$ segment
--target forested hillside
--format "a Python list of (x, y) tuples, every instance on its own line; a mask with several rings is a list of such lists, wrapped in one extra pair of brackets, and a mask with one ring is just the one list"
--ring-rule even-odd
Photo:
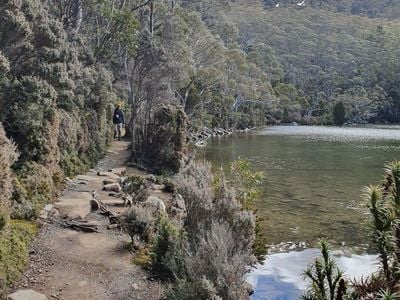
[[(320, 6), (312, 2), (306, 6), (300, 8), (296, 3), (269, 7), (253, 5), (233, 5), (227, 16), (238, 30), (241, 49), (265, 72), (269, 74), (275, 94), (280, 100), (282, 108), (287, 111), (281, 119), (289, 115), (289, 120), (297, 119), (309, 123), (321, 122), (330, 124), (333, 106), (337, 103), (344, 102), (347, 111), (346, 118), (349, 122), (380, 122), (384, 121), (399, 122), (400, 95), (399, 86), (399, 66), (400, 22), (381, 19), (372, 19), (365, 16), (352, 15), (345, 12), (338, 12), (325, 2)], [(399, 11), (394, 4), (392, 12)]]

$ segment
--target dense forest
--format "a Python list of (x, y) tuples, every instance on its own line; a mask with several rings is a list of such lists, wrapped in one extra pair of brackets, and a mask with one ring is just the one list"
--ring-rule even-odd
[[(174, 0), (63, 0), (55, 2), (47, 0), (3, 0), (0, 4), (0, 214), (0, 288), (10, 284), (23, 268), (27, 245), (36, 231), (35, 226), (25, 220), (34, 220), (45, 203), (50, 202), (65, 177), (89, 168), (103, 156), (112, 138), (111, 118), (114, 105), (122, 100), (128, 123), (127, 129), (132, 139), (132, 150), (137, 163), (159, 173), (176, 173), (187, 158), (186, 139), (187, 130), (196, 131), (204, 127), (243, 128), (295, 121), (304, 124), (400, 122), (400, 5), (394, 1), (305, 1), (249, 0), (245, 1), (213, 0), (204, 1)], [(222, 182), (219, 195), (207, 194), (210, 204), (216, 196), (236, 204)], [(247, 224), (248, 235), (254, 233), (254, 221), (249, 214), (237, 219)], [(250, 263), (254, 257), (248, 252), (252, 241), (243, 242), (244, 264)], [(193, 166), (206, 176), (210, 170), (203, 166)], [(235, 208), (224, 218), (243, 214)], [(194, 181), (191, 171), (186, 169), (184, 176)], [(236, 223), (236, 229), (229, 229), (231, 235), (240, 231)], [(204, 185), (212, 189), (209, 177)], [(241, 273), (246, 270), (238, 263)], [(220, 233), (228, 229), (220, 227)]]

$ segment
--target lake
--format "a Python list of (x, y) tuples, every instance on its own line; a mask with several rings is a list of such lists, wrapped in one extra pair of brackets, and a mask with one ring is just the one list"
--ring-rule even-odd
[[(264, 265), (253, 272), (252, 282), (256, 282), (256, 293), (252, 299), (297, 299), (301, 287), (299, 278), (294, 288), (296, 296), (284, 295), (272, 296), (260, 296), (260, 289), (266, 295), (282, 284), (293, 284), (293, 275), (291, 280), (282, 280), (283, 276), (268, 276), (274, 268), (285, 268), (285, 264), (295, 255), (305, 266), (311, 259), (312, 253), (316, 254), (315, 247), (319, 238), (327, 237), (336, 249), (351, 249), (352, 255), (346, 256), (351, 260), (354, 255), (368, 252), (368, 214), (365, 201), (362, 196), (362, 187), (371, 184), (379, 184), (383, 178), (383, 168), (385, 163), (400, 158), (400, 126), (381, 126), (350, 127), (276, 126), (245, 134), (236, 134), (209, 140), (208, 145), (199, 151), (200, 156), (212, 162), (215, 168), (222, 166), (228, 173), (230, 163), (240, 157), (250, 160), (255, 170), (264, 172), (266, 178), (262, 188), (262, 198), (255, 204), (259, 215), (265, 219), (264, 228), (271, 246), (271, 255)], [(279, 255), (285, 259), (270, 259)], [(289, 293), (290, 288), (280, 287)]]

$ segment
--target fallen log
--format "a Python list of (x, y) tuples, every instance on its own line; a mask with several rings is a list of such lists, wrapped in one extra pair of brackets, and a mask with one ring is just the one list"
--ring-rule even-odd
[(60, 221), (55, 219), (51, 219), (51, 221), (66, 228), (68, 228), (79, 231), (91, 233), (94, 232), (99, 232), (96, 224), (92, 224), (83, 222), (73, 221), (72, 220)]

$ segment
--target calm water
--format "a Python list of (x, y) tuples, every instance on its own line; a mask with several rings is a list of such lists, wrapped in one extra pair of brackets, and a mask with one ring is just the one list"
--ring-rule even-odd
[[(318, 238), (327, 237), (336, 244), (336, 248), (348, 246), (358, 253), (367, 252), (368, 233), (366, 223), (368, 217), (365, 200), (361, 197), (362, 187), (371, 184), (377, 184), (383, 179), (383, 169), (385, 162), (400, 158), (400, 126), (371, 126), (362, 128), (344, 127), (278, 126), (249, 134), (239, 134), (210, 140), (207, 146), (200, 150), (200, 154), (212, 162), (215, 167), (222, 166), (227, 171), (231, 162), (239, 157), (249, 159), (255, 169), (265, 173), (266, 178), (263, 188), (263, 197), (256, 203), (258, 214), (265, 218), (265, 229), (274, 254), (270, 256), (264, 265), (258, 267), (249, 278), (255, 284), (256, 292), (253, 299), (297, 299), (304, 285), (299, 276), (312, 257), (316, 255), (315, 245)], [(353, 256), (341, 257), (347, 265), (359, 265), (360, 260), (370, 261), (366, 265), (370, 270), (374, 260), (369, 256)], [(366, 272), (351, 267), (349, 275), (357, 276), (357, 272)], [(299, 248), (307, 249), (298, 252)]]

